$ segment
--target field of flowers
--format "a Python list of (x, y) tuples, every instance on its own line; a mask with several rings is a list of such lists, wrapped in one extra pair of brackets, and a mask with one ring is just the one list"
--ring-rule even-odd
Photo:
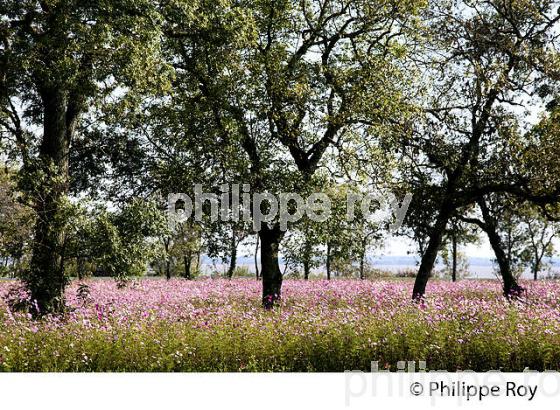
[[(260, 283), (252, 280), (170, 280), (145, 280), (131, 281), (121, 290), (113, 280), (88, 280), (85, 287), (73, 282), (66, 293), (71, 310), (64, 316), (33, 320), (24, 313), (11, 312), (4, 300), (0, 301), (0, 371), (320, 371), (369, 370), (373, 360), (377, 360), (381, 366), (395, 371), (398, 360), (426, 360), (428, 368), (454, 371), (458, 369), (520, 371), (527, 367), (535, 370), (560, 369), (560, 282), (527, 282), (528, 296), (526, 301), (511, 303), (502, 298), (499, 284), (494, 281), (464, 281), (457, 283), (434, 281), (430, 284), (426, 303), (420, 305), (409, 302), (411, 281), (285, 281), (282, 303), (271, 312), (260, 308)], [(15, 282), (0, 281), (0, 295), (6, 296)]]

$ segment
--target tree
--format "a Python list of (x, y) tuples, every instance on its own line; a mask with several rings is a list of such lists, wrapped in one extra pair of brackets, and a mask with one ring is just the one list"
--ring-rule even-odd
[[(505, 204), (498, 202), (495, 198), (493, 204), (490, 198), (482, 205), (489, 209), (483, 212), (491, 212), (496, 225), (496, 231), (500, 238), (505, 255), (505, 263), (508, 264), (513, 276), (516, 280), (520, 277), (527, 266), (529, 261), (525, 250), (528, 244), (527, 228), (523, 223), (519, 215), (522, 205), (506, 200)], [(486, 219), (490, 218), (487, 215)]]
[(506, 202), (502, 201), (498, 204), (494, 204), (490, 209), (488, 205), (488, 212), (492, 212), (493, 218), (496, 222), (496, 230), (500, 238), (506, 259), (503, 263), (507, 263), (514, 277), (519, 277), (529, 266), (535, 280), (543, 267), (543, 258), (552, 256), (553, 248), (552, 241), (557, 233), (553, 224), (544, 217), (537, 207), (528, 203), (519, 203), (511, 200)]
[(147, 263), (161, 254), (155, 239), (168, 229), (167, 220), (155, 202), (151, 202), (135, 199), (120, 211), (113, 213), (102, 213), (96, 222), (97, 228), (95, 233), (99, 263), (110, 276), (118, 278), (126, 278), (130, 276), (137, 276), (145, 274)]
[(303, 277), (306, 281), (310, 277), (311, 270), (320, 266), (323, 253), (321, 246), (323, 242), (321, 222), (312, 221), (308, 217), (304, 217), (296, 227), (292, 228), (283, 242), (282, 251), (283, 258), (288, 268), (295, 272), (302, 267), (303, 273)]
[(31, 235), (33, 220), (33, 215), (30, 209), (21, 204), (19, 200), (21, 194), (16, 191), (15, 176), (15, 172), (7, 168), (0, 171), (0, 256), (3, 260), (0, 270), (1, 273), (9, 273), (14, 274), (21, 269), (29, 253), (29, 239)]
[[(552, 176), (558, 175), (560, 170), (558, 162), (553, 160), (557, 155), (560, 149), (560, 132), (559, 125), (560, 113), (557, 94), (551, 91), (550, 82), (540, 87), (539, 92), (543, 95), (552, 95), (553, 99), (547, 104), (548, 114), (542, 116), (540, 120), (527, 135), (527, 141), (518, 149), (522, 153), (519, 160), (524, 170), (532, 179), (534, 189), (541, 193), (550, 189)], [(542, 261), (544, 257), (552, 256), (553, 248), (553, 240), (557, 235), (557, 223), (559, 219), (559, 207), (560, 201), (554, 202), (542, 202), (535, 204), (522, 204), (518, 211), (519, 217), (526, 228), (529, 241), (526, 245), (526, 259), (530, 260), (531, 267), (534, 279), (537, 279), (538, 273), (543, 267)]]
[(37, 216), (34, 232), (33, 254), (28, 272), (24, 278), (28, 288), (42, 313), (62, 310), (64, 303), (63, 293), (67, 280), (63, 271), (62, 250), (64, 239), (64, 222), (59, 216), (70, 183), (69, 160), (73, 142), (83, 123), (79, 120), (89, 115), (91, 121), (99, 117), (98, 103), (103, 103), (103, 110), (108, 104), (107, 96), (126, 98), (147, 89), (158, 89), (162, 83), (162, 68), (157, 57), (160, 44), (160, 18), (153, 1), (145, 0), (125, 0), (92, 2), (80, 0), (38, 1), (17, 1), (7, 0), (0, 5), (0, 48), (0, 126), (11, 135), (11, 146), (23, 163), (21, 184), (28, 194)]
[(496, 260), (503, 283), (504, 293), (506, 297), (518, 297), (524, 292), (524, 288), (519, 285), (517, 280), (524, 268), (521, 256), (520, 247), (524, 239), (524, 232), (518, 231), (516, 224), (513, 222), (511, 204), (505, 206), (498, 196), (493, 195), (486, 199), (482, 198), (477, 201), (482, 215), (482, 220), (473, 218), (464, 218), (465, 221), (474, 223), (486, 233), (491, 246), (494, 252)]
[(161, 257), (164, 252), (157, 239), (167, 232), (168, 228), (165, 216), (160, 210), (155, 202), (135, 199), (118, 210), (108, 211), (102, 207), (89, 204), (74, 204), (66, 202), (63, 209), (67, 223), (65, 230), (65, 241), (63, 247), (63, 264), (76, 260), (77, 273), (79, 278), (85, 273), (83, 269), (86, 262), (90, 265), (91, 269), (122, 281), (130, 276), (140, 276), (145, 274), (148, 262)]
[[(384, 230), (388, 231), (379, 218), (375, 219), (374, 214), (370, 215), (365, 214), (361, 208), (354, 211), (354, 220), (347, 220), (345, 230), (348, 232), (343, 236), (348, 242), (346, 246), (349, 250), (351, 259), (357, 261), (358, 265), (359, 279), (365, 279), (365, 269), (367, 261), (367, 255), (372, 247), (377, 247), (382, 246)], [(372, 212), (375, 210), (371, 209), (367, 212)], [(348, 191), (352, 192), (352, 188)], [(355, 187), (353, 190), (356, 191)]]
[(553, 241), (558, 235), (558, 225), (548, 220), (537, 210), (530, 208), (525, 210), (521, 217), (527, 230), (527, 235), (529, 240), (525, 250), (526, 257), (530, 260), (531, 269), (534, 281), (538, 279), (538, 275), (546, 266), (544, 260), (545, 257), (551, 258), (554, 253), (554, 246)]
[[(229, 153), (248, 160), (252, 192), (298, 192), (312, 179), (328, 149), (343, 150), (347, 147), (379, 139), (394, 117), (403, 116), (403, 91), (407, 76), (396, 63), (405, 51), (401, 37), (423, 1), (384, 1), (376, 2), (353, 0), (341, 2), (265, 1), (240, 4), (230, 1), (200, 5), (196, 12), (199, 17), (188, 29), (181, 24), (184, 12), (178, 7), (168, 9), (167, 45), (179, 80), (176, 90), (190, 101), (195, 100), (201, 113), (210, 113), (222, 147)], [(273, 221), (259, 230), (263, 286), (262, 300), (265, 307), (270, 308), (281, 295), (282, 276), (278, 261), (278, 250), (284, 234), (278, 222)]]
[(329, 218), (320, 225), (322, 241), (325, 249), (324, 260), (327, 280), (330, 280), (333, 274), (338, 275), (341, 265), (348, 265), (350, 262), (351, 248), (352, 244), (350, 238), (346, 213), (347, 195), (353, 191), (351, 186), (346, 185), (331, 183), (326, 186), (326, 192), (330, 198), (331, 206), (330, 210), (331, 214)]
[(476, 229), (472, 229), (461, 222), (460, 218), (453, 217), (450, 222), (449, 227), (445, 234), (441, 251), (442, 260), (446, 270), (450, 275), (453, 282), (457, 281), (458, 278), (468, 276), (468, 260), (464, 254), (458, 249), (459, 245), (478, 242), (478, 235)]
[[(424, 46), (419, 48), (415, 63), (424, 67), (423, 77), (430, 86), (419, 98), (426, 116), (418, 121), (402, 141), (403, 174), (410, 180), (414, 192), (424, 196), (434, 211), (426, 223), (428, 242), (420, 264), (412, 295), (415, 300), (422, 298), (451, 217), (466, 211), (477, 203), (485, 214), (484, 223), (498, 260), (502, 259), (502, 245), (495, 234), (495, 222), (489, 213), (484, 212), (485, 196), (493, 194), (509, 194), (537, 203), (555, 203), (558, 198), (558, 180), (551, 174), (546, 175), (546, 183), (537, 186), (534, 175), (528, 172), (518, 148), (526, 139), (524, 115), (516, 106), (531, 104), (537, 105), (540, 97), (533, 92), (540, 84), (556, 81), (559, 77), (557, 54), (552, 51), (559, 40), (554, 26), (560, 19), (555, 1), (532, 3), (521, 1), (479, 0), (432, 2), (425, 18), (427, 29)], [(518, 292), (518, 286), (506, 264), (500, 264), (505, 296)]]

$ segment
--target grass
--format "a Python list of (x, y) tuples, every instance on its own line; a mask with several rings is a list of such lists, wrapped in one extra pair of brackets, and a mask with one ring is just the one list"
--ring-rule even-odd
[[(371, 361), (378, 361), (380, 368), (396, 370), (397, 362), (405, 360), (426, 361), (429, 370), (483, 370), (521, 371), (528, 367), (533, 370), (560, 370), (560, 283), (549, 281), (527, 283), (529, 294), (527, 301), (511, 303), (501, 298), (500, 284), (494, 281), (431, 282), (426, 303), (419, 305), (409, 301), (411, 281), (367, 281), (347, 280), (325, 281), (285, 281), (283, 302), (271, 312), (260, 309), (260, 283), (252, 280), (227, 280), (138, 280), (119, 290), (113, 281), (89, 280), (79, 293), (77, 282), (68, 287), (67, 298), (71, 310), (62, 317), (48, 317), (36, 322), (23, 313), (10, 312), (5, 302), (0, 302), (0, 371), (165, 371), (266, 371), (315, 372), (371, 369)], [(6, 295), (13, 282), (1, 282), (0, 293)]]

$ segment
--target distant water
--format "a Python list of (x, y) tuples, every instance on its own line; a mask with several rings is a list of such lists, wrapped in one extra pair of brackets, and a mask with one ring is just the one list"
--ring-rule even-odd
[[(373, 260), (373, 266), (379, 269), (392, 271), (396, 271), (406, 269), (417, 269), (419, 260), (411, 256), (384, 256)], [(497, 266), (491, 258), (473, 257), (469, 257), (468, 260), (470, 278), (487, 279), (491, 279), (496, 278)], [(543, 261), (550, 265), (550, 270), (556, 272), (560, 272), (560, 259), (556, 258), (550, 258)], [(526, 270), (521, 277), (531, 279), (532, 275), (530, 271)], [(439, 261), (436, 265), (436, 269), (440, 269), (444, 266)]]
[[(370, 257), (369, 262), (374, 268), (393, 272), (397, 272), (403, 270), (417, 269), (419, 261), (416, 257), (410, 256), (382, 256), (380, 257)], [(475, 257), (468, 257), (469, 269), (469, 278), (488, 279), (492, 279), (496, 277), (497, 268), (491, 258)], [(227, 265), (220, 262), (212, 263), (211, 259), (205, 257), (202, 261), (203, 268), (206, 272), (216, 270), (227, 270)], [(254, 258), (248, 257), (240, 257), (238, 260), (238, 266), (246, 266), (252, 272), (254, 272)], [(560, 272), (560, 259), (556, 258), (546, 259), (546, 263), (550, 264), (550, 269), (554, 272)], [(524, 278), (532, 278), (531, 273), (527, 270), (523, 275)], [(441, 263), (436, 263), (436, 269), (444, 268)], [(324, 268), (313, 271), (316, 272), (323, 272)], [(283, 264), (281, 260), (281, 268)]]

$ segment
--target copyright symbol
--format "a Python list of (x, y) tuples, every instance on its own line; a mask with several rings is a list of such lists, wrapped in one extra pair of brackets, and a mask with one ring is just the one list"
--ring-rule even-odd
[(417, 382), (413, 383), (412, 383), (410, 387), (410, 391), (414, 396), (418, 396), (422, 394), (423, 392), (423, 387), (421, 383)]

